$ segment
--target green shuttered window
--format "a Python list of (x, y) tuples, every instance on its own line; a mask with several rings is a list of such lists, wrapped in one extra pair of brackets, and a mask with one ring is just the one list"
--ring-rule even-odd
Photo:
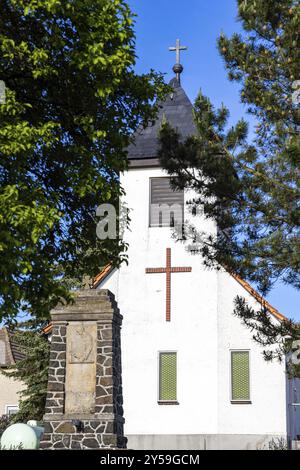
[(249, 351), (231, 351), (231, 372), (232, 394), (232, 401), (250, 401), (250, 370)]
[(177, 401), (177, 354), (174, 352), (160, 352), (159, 355), (159, 401)]

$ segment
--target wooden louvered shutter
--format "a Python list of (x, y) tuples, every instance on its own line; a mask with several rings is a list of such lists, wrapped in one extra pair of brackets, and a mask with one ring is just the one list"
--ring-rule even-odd
[(184, 192), (179, 190), (174, 191), (170, 185), (170, 177), (161, 177), (159, 178), (150, 178), (150, 227), (167, 227), (174, 226), (175, 223), (183, 224), (184, 202)]
[(163, 352), (159, 354), (159, 401), (176, 401), (177, 397), (177, 354), (174, 352)]
[(231, 379), (232, 387), (232, 401), (250, 401), (250, 370), (249, 351), (231, 351), (231, 369), (232, 381)]

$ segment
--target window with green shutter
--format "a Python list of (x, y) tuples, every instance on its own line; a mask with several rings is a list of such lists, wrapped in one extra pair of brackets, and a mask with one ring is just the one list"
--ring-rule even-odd
[(160, 352), (159, 355), (159, 401), (177, 401), (177, 354), (174, 352)]
[(249, 351), (231, 351), (231, 373), (232, 395), (232, 401), (250, 401), (250, 370)]

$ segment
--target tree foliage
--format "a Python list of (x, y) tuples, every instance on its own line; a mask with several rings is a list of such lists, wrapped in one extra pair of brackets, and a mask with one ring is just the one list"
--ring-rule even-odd
[(3, 369), (2, 373), (11, 378), (23, 382), (24, 388), (20, 393), (20, 405), (19, 410), (9, 421), (10, 425), (17, 422), (26, 422), (31, 419), (42, 420), (45, 410), (45, 403), (47, 390), (49, 358), (50, 354), (50, 344), (47, 337), (36, 331), (32, 330), (17, 330), (14, 334), (14, 341), (24, 353), (24, 358), (12, 366), (7, 369)]
[(85, 274), (92, 276), (109, 260), (116, 264), (120, 261), (119, 252), (127, 248), (116, 240), (100, 240), (96, 238), (95, 208), (100, 204), (110, 202), (116, 205), (121, 190), (118, 175), (127, 165), (125, 149), (129, 142), (133, 131), (142, 120), (146, 124), (157, 112), (151, 105), (152, 101), (162, 96), (164, 87), (162, 77), (154, 72), (141, 76), (136, 75), (133, 69), (135, 62), (135, 42), (132, 14), (125, 0), (0, 0), (0, 79), (5, 82), (6, 90), (5, 103), (0, 105), (0, 319), (13, 320), (21, 309), (38, 318), (45, 318), (60, 296), (69, 299), (68, 288), (62, 283), (63, 278), (81, 279)]
[[(8, 415), (4, 415), (0, 416), (0, 439), (1, 437), (1, 436), (5, 430), (10, 424), (11, 419), (10, 418)], [(0, 449), (1, 451), (1, 447), (0, 445)]]
[(253, 334), (253, 339), (263, 347), (263, 356), (266, 361), (272, 361), (276, 360), (280, 362), (286, 361), (287, 370), (289, 377), (300, 377), (300, 324), (288, 319), (281, 321), (275, 320), (270, 314), (266, 306), (262, 303), (261, 308), (257, 310), (251, 307), (243, 297), (236, 297), (235, 302), (234, 313)]
[[(300, 254), (299, 217), (299, 177), (300, 145), (299, 130), (300, 118), (299, 107), (300, 75), (300, 4), (293, 0), (238, 0), (239, 17), (244, 31), (229, 38), (223, 34), (219, 37), (218, 46), (223, 57), (230, 80), (239, 83), (241, 99), (249, 113), (255, 117), (256, 123), (255, 137), (250, 141), (248, 135), (248, 125), (243, 118), (233, 128), (228, 126), (229, 111), (223, 106), (216, 110), (210, 100), (200, 92), (194, 107), (197, 134), (182, 142), (177, 131), (166, 124), (161, 133), (161, 146), (160, 157), (163, 165), (173, 178), (174, 187), (194, 189), (196, 196), (190, 203), (194, 213), (199, 205), (204, 208), (204, 215), (215, 220), (219, 230), (216, 236), (197, 232), (192, 224), (186, 227), (186, 238), (192, 238), (209, 266), (224, 266), (257, 284), (261, 293), (266, 294), (278, 279), (299, 289)], [(261, 344), (275, 344), (282, 333), (289, 331), (294, 338), (298, 338), (298, 328), (293, 328), (290, 322), (282, 327), (285, 331), (270, 331), (270, 326), (263, 323), (264, 315), (253, 310), (236, 299), (236, 311), (249, 327), (260, 328), (256, 337)]]
[(244, 186), (249, 185), (250, 191), (246, 194), (245, 203), (248, 207), (246, 221), (243, 225), (251, 235), (246, 234), (254, 253), (247, 256), (256, 262), (251, 267), (254, 271), (258, 265), (258, 280), (263, 280), (259, 283), (266, 291), (275, 279), (281, 278), (285, 282), (299, 289), (300, 252), (299, 223), (300, 214), (299, 201), (299, 183), (300, 143), (299, 133), (300, 119), (299, 103), (300, 85), (299, 79), (300, 67), (300, 3), (293, 0), (244, 1), (238, 1), (239, 15), (246, 35), (234, 35), (230, 39), (223, 35), (219, 39), (219, 49), (224, 59), (230, 79), (241, 84), (241, 100), (247, 107), (248, 112), (255, 116), (257, 121), (255, 145), (257, 155), (254, 161), (242, 158), (239, 163), (246, 172), (246, 180)]
[(294, 47), (299, 37), (300, 7), (292, 1), (279, 2), (269, 1), (239, 1), (239, 13), (245, 29), (249, 34), (245, 36), (235, 35), (229, 39), (222, 35), (219, 39), (219, 46), (229, 71), (229, 79), (241, 82), (241, 96), (249, 111), (257, 117), (256, 137), (252, 144), (247, 143), (248, 125), (242, 118), (233, 128), (227, 128), (229, 112), (224, 106), (216, 110), (210, 101), (200, 92), (195, 104), (195, 118), (198, 134), (181, 143), (178, 133), (166, 124), (162, 134), (161, 160), (168, 172), (174, 176), (174, 184), (180, 187), (190, 187), (195, 189), (199, 198), (195, 200), (195, 204), (203, 203), (206, 216), (215, 218), (220, 229), (218, 239), (210, 241), (204, 251), (208, 259), (221, 261), (252, 280), (258, 282), (262, 291), (267, 291), (275, 280), (279, 278), (299, 288), (300, 247), (299, 242), (299, 106), (293, 99), (294, 93), (293, 85), (299, 63), (299, 49)]

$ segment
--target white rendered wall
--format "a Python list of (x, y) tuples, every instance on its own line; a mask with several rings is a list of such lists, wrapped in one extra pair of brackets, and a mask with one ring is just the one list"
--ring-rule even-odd
[[(166, 175), (161, 169), (137, 169), (124, 173), (121, 184), (125, 188), (127, 205), (132, 209), (130, 229), (125, 238), (129, 245), (129, 266), (123, 265), (101, 284), (100, 288), (110, 289), (115, 295), (123, 317), (122, 342), (123, 386), (125, 426), (125, 435), (154, 434), (286, 434), (285, 405), (285, 380), (284, 365), (268, 364), (263, 360), (260, 348), (251, 340), (251, 334), (232, 313), (234, 296), (241, 295), (250, 298), (249, 294), (228, 274), (208, 270), (203, 266), (200, 256), (188, 253), (183, 244), (172, 239), (170, 228), (149, 228), (149, 178)], [(231, 405), (230, 400), (230, 349), (251, 349), (251, 369), (252, 405)], [(177, 351), (178, 377), (178, 405), (158, 405), (158, 351)], [(172, 248), (172, 266), (192, 266), (192, 272), (171, 274), (171, 323), (166, 322), (166, 274), (145, 274), (145, 268), (166, 266), (166, 248)], [(204, 230), (215, 230), (212, 223), (201, 218), (198, 225)]]
[(0, 416), (7, 413), (6, 406), (19, 406), (20, 397), (19, 392), (24, 389), (24, 384), (21, 382), (12, 378), (5, 376), (0, 372)]
[[(263, 348), (252, 340), (253, 333), (243, 325), (239, 319), (232, 314), (234, 297), (238, 295), (247, 299), (252, 307), (259, 311), (260, 306), (244, 289), (237, 281), (225, 272), (220, 271), (218, 275), (218, 319), (219, 341), (218, 347), (219, 381), (218, 385), (219, 433), (224, 434), (231, 433), (264, 434), (286, 434), (286, 376), (284, 364), (276, 362), (266, 362), (262, 356)], [(231, 404), (230, 363), (230, 351), (240, 349), (250, 350), (250, 386), (251, 404)]]

